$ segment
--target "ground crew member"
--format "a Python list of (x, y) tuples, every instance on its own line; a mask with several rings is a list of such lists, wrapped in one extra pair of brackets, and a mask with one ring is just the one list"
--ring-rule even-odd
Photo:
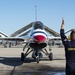
[(75, 75), (75, 31), (71, 31), (70, 36), (71, 40), (68, 40), (64, 33), (64, 20), (62, 18), (62, 23), (60, 31), (61, 38), (65, 48), (65, 52), (66, 62), (66, 75)]

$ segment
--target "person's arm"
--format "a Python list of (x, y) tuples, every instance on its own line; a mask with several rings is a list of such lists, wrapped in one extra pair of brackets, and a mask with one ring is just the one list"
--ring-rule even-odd
[(64, 19), (62, 18), (61, 30), (62, 29), (64, 29)]
[(64, 28), (64, 19), (62, 19), (62, 22), (60, 32), (61, 38), (64, 45), (66, 44), (66, 41), (68, 41), (66, 35), (65, 37)]

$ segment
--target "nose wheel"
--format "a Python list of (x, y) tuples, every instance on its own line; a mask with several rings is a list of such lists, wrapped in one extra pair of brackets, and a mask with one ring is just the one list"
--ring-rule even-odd
[(36, 62), (39, 63), (39, 56), (36, 57)]

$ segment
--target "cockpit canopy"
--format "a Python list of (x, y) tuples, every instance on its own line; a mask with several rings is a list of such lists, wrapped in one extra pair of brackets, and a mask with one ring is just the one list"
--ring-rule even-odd
[(34, 22), (34, 26), (33, 24), (34, 28), (33, 26), (34, 30), (37, 29), (44, 29), (44, 26), (42, 22), (38, 21)]

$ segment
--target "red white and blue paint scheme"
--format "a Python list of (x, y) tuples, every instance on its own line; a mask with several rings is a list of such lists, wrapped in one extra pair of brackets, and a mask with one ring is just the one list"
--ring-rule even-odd
[[(35, 59), (37, 63), (39, 63), (39, 59), (43, 57), (43, 54), (42, 53), (44, 53), (45, 55), (47, 55), (50, 60), (53, 60), (53, 53), (51, 52), (51, 50), (49, 46), (49, 49), (47, 47), (48, 51), (46, 50), (46, 47), (48, 45), (48, 38), (47, 38), (47, 34), (44, 28), (44, 24), (42, 22), (39, 21), (37, 21), (32, 24), (32, 28), (30, 33), (29, 40), (25, 45), (23, 49), (23, 52), (21, 53), (21, 61), (24, 61), (24, 59), (26, 59), (26, 58), (29, 54), (32, 53), (32, 58)], [(24, 41), (25, 38), (21, 38), (21, 37), (1, 37), (0, 40), (7, 40), (7, 41), (19, 41), (20, 40), (20, 41)], [(49, 52), (50, 51), (50, 52)], [(48, 52), (49, 52), (49, 53)]]
[[(33, 40), (29, 40), (29, 42), (24, 46), (23, 51), (27, 50), (25, 49), (27, 45), (29, 47), (27, 51), (24, 53), (25, 52), (21, 53), (21, 60), (24, 61), (24, 57), (25, 59), (27, 55), (32, 52), (32, 58), (34, 58), (37, 62), (38, 63), (39, 63), (39, 59), (43, 57), (42, 52), (49, 57), (50, 60), (53, 60), (53, 55), (50, 48), (49, 49), (50, 53), (48, 53), (47, 49), (46, 51), (46, 47), (48, 44), (48, 40), (46, 31), (45, 31), (43, 23), (39, 21), (37, 21), (33, 23), (32, 28), (30, 35), (30, 38)], [(29, 50), (30, 50), (30, 51), (29, 52)]]
[(47, 35), (44, 29), (44, 26), (41, 22), (37, 21), (37, 23), (36, 21), (34, 25), (33, 23), (33, 30), (31, 35), (35, 42), (41, 43), (45, 41), (47, 39)]
[(31, 35), (34, 40), (34, 42), (40, 43), (44, 42), (47, 38), (46, 32), (42, 29), (37, 29), (33, 31)]
[(47, 46), (46, 42), (47, 40), (47, 35), (44, 29), (44, 26), (42, 22), (38, 21), (33, 23), (33, 28), (30, 35), (30, 38), (32, 38), (32, 42), (30, 43), (30, 47), (37, 49), (35, 48), (37, 48), (41, 49)]

